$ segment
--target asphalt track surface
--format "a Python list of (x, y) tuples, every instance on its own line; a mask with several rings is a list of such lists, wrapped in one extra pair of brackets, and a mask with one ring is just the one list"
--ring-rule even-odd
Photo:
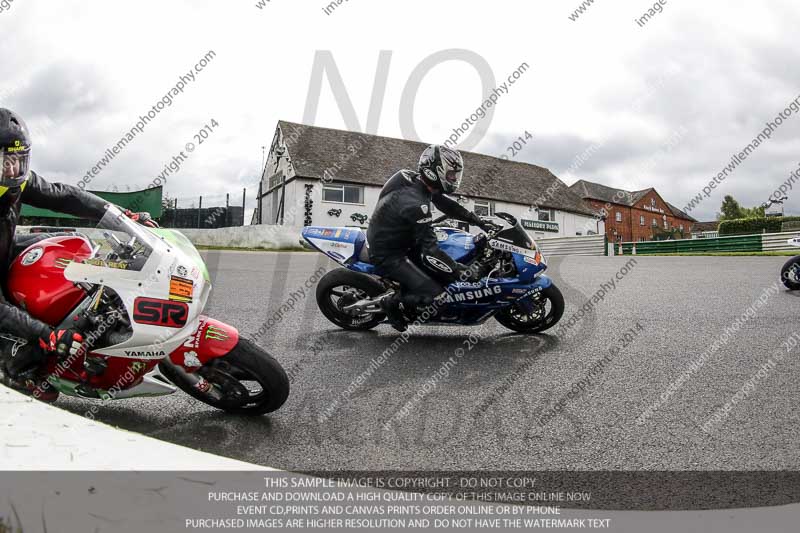
[[(311, 288), (295, 304), (294, 309), (268, 328), (264, 323), (308, 281), (315, 269), (335, 267), (320, 254), (205, 252), (216, 285), (206, 314), (234, 325), (277, 357), (294, 378), (289, 402), (277, 412), (257, 419), (220, 413), (180, 392), (168, 397), (108, 402), (99, 407), (96, 419), (168, 441), (245, 461), (293, 471), (329, 470), (800, 470), (800, 416), (797, 409), (800, 387), (800, 347), (789, 352), (783, 343), (797, 331), (800, 295), (775, 286), (784, 257), (641, 257), (594, 308), (563, 333), (529, 336), (510, 333), (493, 320), (480, 327), (428, 327), (417, 330), (381, 365), (369, 364), (399, 338), (386, 324), (368, 332), (342, 332), (318, 312)], [(562, 325), (631, 259), (571, 256), (551, 258), (548, 273), (566, 296), (566, 310)], [(630, 331), (632, 340), (586, 382), (582, 393), (567, 394)], [(701, 355), (761, 297), (765, 302), (704, 359)], [(748, 389), (722, 420), (700, 428), (744, 387)], [(83, 414), (93, 403), (68, 397), (57, 404), (71, 411)], [(541, 418), (565, 397), (559, 413), (543, 423)], [(443, 370), (458, 347), (466, 351)], [(771, 357), (775, 365), (757, 375)], [(648, 408), (654, 408), (646, 421), (641, 418)]]

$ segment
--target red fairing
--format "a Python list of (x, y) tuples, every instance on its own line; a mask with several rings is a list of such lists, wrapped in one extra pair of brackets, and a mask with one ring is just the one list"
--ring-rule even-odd
[(237, 344), (239, 340), (239, 334), (237, 329), (219, 321), (201, 315), (198, 329), (183, 345), (170, 354), (170, 358), (173, 363), (184, 368), (187, 372), (192, 373), (196, 371), (207, 362), (213, 359), (223, 357), (229, 353)]
[(31, 316), (52, 326), (57, 326), (86, 296), (86, 292), (64, 277), (64, 269), (72, 261), (83, 261), (91, 257), (92, 251), (90, 243), (85, 238), (76, 236), (61, 236), (43, 240), (30, 246), (13, 261), (9, 272), (7, 286), (8, 294), (12, 303), (26, 310)]

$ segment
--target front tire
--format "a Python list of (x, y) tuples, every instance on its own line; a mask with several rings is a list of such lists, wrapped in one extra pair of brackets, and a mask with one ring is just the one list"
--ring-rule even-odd
[(256, 416), (276, 411), (285, 403), (290, 391), (290, 384), (287, 374), (279, 363), (271, 355), (248, 339), (240, 338), (238, 343), (228, 355), (210, 361), (194, 374), (189, 374), (169, 361), (162, 361), (159, 366), (161, 373), (182, 390), (194, 398), (207, 404), (230, 413)]
[(539, 300), (540, 304), (536, 305), (533, 313), (528, 313), (517, 305), (513, 305), (495, 315), (496, 320), (505, 327), (517, 332), (530, 334), (544, 331), (555, 325), (562, 317), (565, 305), (563, 295), (555, 285), (551, 285), (542, 291)]
[(378, 297), (386, 291), (383, 285), (366, 275), (358, 273), (342, 268), (338, 268), (326, 274), (320, 281), (316, 289), (316, 299), (319, 307), (324, 316), (330, 321), (341, 328), (349, 330), (368, 330), (375, 327), (385, 319), (385, 314), (374, 314), (352, 315), (343, 311), (343, 307), (350, 305), (362, 299)]
[(800, 256), (795, 256), (788, 260), (783, 266), (781, 270), (781, 279), (786, 288), (790, 290), (800, 290)]

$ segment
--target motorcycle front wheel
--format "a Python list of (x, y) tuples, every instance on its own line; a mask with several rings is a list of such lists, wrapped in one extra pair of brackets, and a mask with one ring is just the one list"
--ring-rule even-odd
[(211, 360), (194, 374), (188, 374), (181, 368), (168, 361), (162, 361), (159, 366), (161, 373), (182, 390), (196, 399), (214, 407), (234, 414), (261, 415), (275, 411), (283, 405), (288, 397), (290, 388), (289, 379), (284, 369), (272, 356), (248, 339), (240, 338), (238, 343), (229, 354), (224, 357)]
[(528, 312), (518, 305), (513, 305), (495, 315), (495, 319), (501, 324), (507, 328), (520, 333), (536, 333), (544, 331), (555, 325), (562, 317), (565, 305), (563, 295), (554, 284), (542, 291), (540, 297), (532, 312)]
[(783, 266), (781, 270), (781, 279), (784, 285), (790, 290), (800, 290), (800, 256), (795, 256), (788, 260)]

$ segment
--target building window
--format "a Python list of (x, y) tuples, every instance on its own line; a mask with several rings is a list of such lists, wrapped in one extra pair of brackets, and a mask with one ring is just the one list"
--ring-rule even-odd
[(651, 226), (653, 227), (657, 227), (658, 225), (657, 219), (653, 217)]
[(652, 207), (656, 207), (656, 202), (655, 198), (651, 198), (651, 205)]
[(555, 210), (551, 209), (538, 209), (538, 221), (555, 221)]
[(358, 204), (363, 205), (364, 201), (364, 188), (361, 186), (347, 185), (324, 185), (323, 190), (323, 202), (339, 203)]
[(679, 227), (680, 232), (683, 233), (684, 231), (684, 226), (681, 224)]
[(617, 213), (616, 211), (615, 218), (616, 222), (622, 222), (622, 213), (618, 211)]
[(645, 216), (643, 215), (641, 215), (640, 218), (640, 224), (641, 226), (645, 226), (646, 224), (645, 220)]
[(668, 224), (668, 220), (666, 219), (663, 220), (664, 228), (666, 230), (670, 229), (669, 228)]
[(494, 216), (495, 211), (495, 207), (494, 203), (486, 200), (474, 200), (474, 211), (478, 216), (487, 217)]

